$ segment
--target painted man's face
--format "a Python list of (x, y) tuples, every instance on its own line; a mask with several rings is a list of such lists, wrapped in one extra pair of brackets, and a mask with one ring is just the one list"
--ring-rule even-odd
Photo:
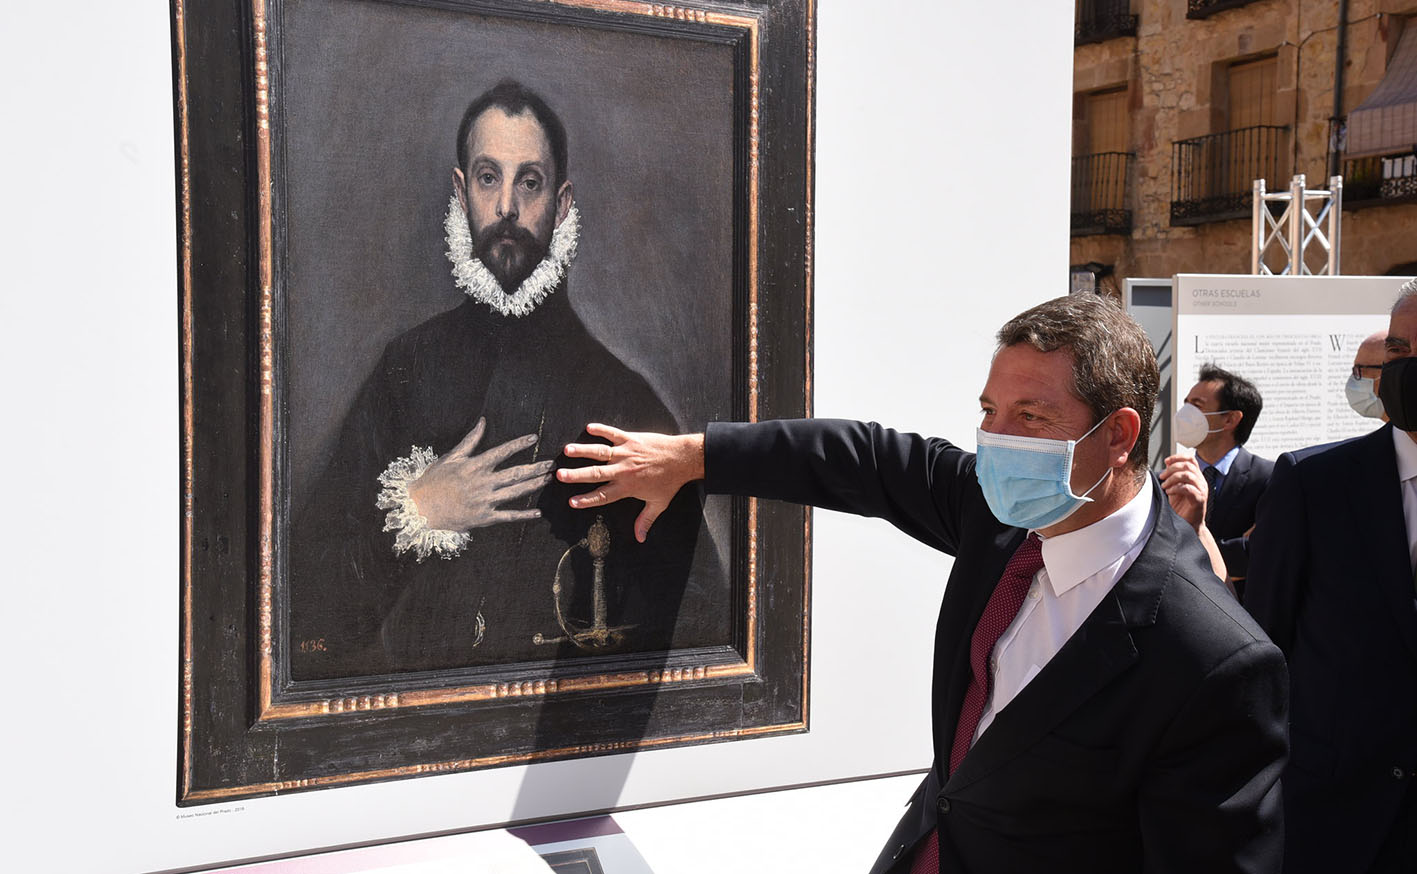
[(563, 183), (559, 192), (554, 186), (555, 168), (548, 137), (530, 110), (512, 116), (495, 106), (480, 115), (468, 134), (468, 165), (466, 178), (460, 168), (453, 171), (456, 193), (468, 217), (476, 254), (508, 293), (513, 293), (544, 258), (555, 227), (564, 216), (570, 204), (570, 183)]

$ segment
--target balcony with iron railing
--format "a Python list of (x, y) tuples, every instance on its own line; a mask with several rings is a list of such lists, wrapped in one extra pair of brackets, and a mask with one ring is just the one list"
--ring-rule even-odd
[(1269, 189), (1289, 180), (1288, 127), (1265, 125), (1244, 128), (1173, 142), (1171, 208), (1171, 225), (1191, 225), (1250, 217), (1254, 179), (1264, 178)]
[(1187, 19), (1204, 19), (1223, 11), (1247, 5), (1258, 0), (1187, 0)]
[(1131, 0), (1077, 0), (1075, 11), (1075, 46), (1099, 42), (1118, 37), (1135, 36), (1137, 32), (1138, 17), (1131, 12)]
[(1413, 149), (1399, 154), (1363, 157), (1343, 160), (1341, 166), (1343, 181), (1343, 206), (1349, 209), (1417, 202), (1417, 146)]
[(1132, 227), (1132, 213), (1129, 207), (1128, 188), (1135, 157), (1134, 153), (1105, 152), (1090, 155), (1076, 156), (1072, 159), (1071, 194), (1071, 236), (1081, 236), (1105, 234), (1130, 234)]

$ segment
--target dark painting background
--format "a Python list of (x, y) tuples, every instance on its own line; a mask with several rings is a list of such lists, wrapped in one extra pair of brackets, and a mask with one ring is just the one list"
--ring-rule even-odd
[[(582, 223), (579, 253), (569, 269), (571, 300), (589, 329), (618, 357), (648, 380), (685, 429), (731, 417), (732, 262), (732, 57), (730, 48), (684, 40), (363, 0), (292, 0), (281, 6), (280, 76), (273, 97), (284, 148), (276, 162), (276, 210), (286, 221), (285, 259), (277, 263), (288, 322), (288, 457), (293, 508), (301, 505), (355, 393), (389, 339), (465, 299), (452, 282), (442, 231), (456, 158), (455, 129), (469, 101), (504, 77), (515, 78), (543, 95), (568, 128), (569, 170)], [(720, 548), (726, 541), (727, 504), (711, 500), (707, 513)]]

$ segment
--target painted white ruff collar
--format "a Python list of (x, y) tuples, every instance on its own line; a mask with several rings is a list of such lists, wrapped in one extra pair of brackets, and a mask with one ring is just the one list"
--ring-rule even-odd
[(506, 293), (498, 281), (473, 251), (473, 242), (467, 216), (455, 195), (450, 202), (444, 225), (447, 251), (456, 285), (468, 296), (504, 316), (522, 317), (531, 313), (561, 282), (577, 250), (579, 235), (579, 212), (573, 203), (564, 220), (555, 228), (547, 254), (513, 294)]

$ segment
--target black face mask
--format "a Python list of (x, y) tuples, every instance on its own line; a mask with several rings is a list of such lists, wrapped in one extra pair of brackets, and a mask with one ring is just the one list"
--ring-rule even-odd
[(1382, 367), (1379, 395), (1385, 411), (1393, 425), (1400, 430), (1410, 432), (1417, 431), (1417, 358), (1407, 357), (1386, 362)]

